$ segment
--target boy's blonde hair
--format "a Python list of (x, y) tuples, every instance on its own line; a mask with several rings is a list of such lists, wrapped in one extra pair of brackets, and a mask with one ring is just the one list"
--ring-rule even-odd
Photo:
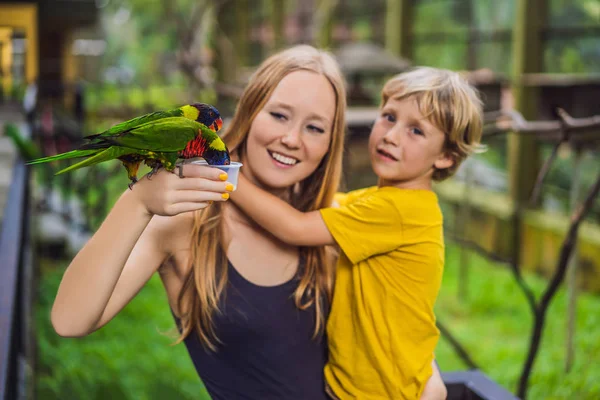
[(483, 121), (482, 103), (476, 90), (462, 77), (457, 73), (452, 71), (429, 67), (420, 67), (405, 73), (402, 73), (388, 80), (382, 89), (381, 108), (385, 105), (389, 99), (400, 100), (409, 97), (414, 97), (422, 114), (433, 124), (445, 134), (446, 138), (443, 150), (454, 160), (454, 164), (448, 168), (435, 170), (431, 179), (441, 181), (450, 177), (454, 174), (462, 162), (472, 153), (482, 151), (485, 147), (480, 144), (482, 135)]

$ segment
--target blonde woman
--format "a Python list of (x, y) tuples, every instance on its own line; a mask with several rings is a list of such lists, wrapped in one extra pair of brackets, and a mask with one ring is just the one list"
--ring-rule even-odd
[[(186, 164), (183, 179), (162, 170), (150, 180), (145, 178), (121, 196), (100, 228), (67, 268), (55, 299), (51, 317), (54, 328), (62, 337), (84, 336), (107, 324), (136, 294), (156, 271), (162, 279), (171, 308), (180, 326), (181, 334), (196, 368), (213, 399), (326, 399), (323, 371), (327, 358), (326, 342), (322, 337), (332, 295), (334, 261), (323, 247), (301, 248), (284, 244), (265, 231), (227, 200), (232, 187), (217, 169)], [(331, 204), (340, 179), (344, 131), (345, 91), (338, 65), (328, 54), (308, 46), (298, 46), (279, 53), (266, 60), (252, 77), (224, 134), (229, 150), (245, 164), (241, 172), (252, 182), (303, 211), (317, 210)]]

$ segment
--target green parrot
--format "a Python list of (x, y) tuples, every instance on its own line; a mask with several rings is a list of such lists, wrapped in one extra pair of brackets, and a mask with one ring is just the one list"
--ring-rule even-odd
[(224, 143), (216, 133), (222, 126), (220, 115), (216, 108), (206, 104), (196, 103), (171, 110), (147, 114), (116, 125), (101, 133), (84, 137), (85, 143), (76, 150), (31, 161), (27, 164), (36, 164), (59, 160), (85, 157), (85, 159), (57, 172), (57, 175), (84, 167), (115, 159), (119, 159), (127, 170), (131, 188), (137, 181), (137, 172), (142, 161), (154, 169), (150, 174), (155, 173), (162, 166), (168, 171), (173, 171), (179, 158), (186, 159), (202, 157), (211, 165), (225, 165), (230, 163), (229, 153)]
[(13, 124), (7, 123), (4, 128), (5, 136), (11, 139), (15, 147), (19, 152), (22, 159), (26, 161), (32, 160), (36, 158), (41, 156), (41, 152), (34, 142), (29, 139), (22, 136), (17, 127)]

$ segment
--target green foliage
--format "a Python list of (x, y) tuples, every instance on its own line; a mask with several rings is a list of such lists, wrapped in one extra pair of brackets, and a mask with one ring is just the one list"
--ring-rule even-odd
[[(65, 266), (65, 262), (56, 265), (43, 264), (36, 321), (40, 356), (37, 389), (38, 398), (48, 399), (71, 398), (100, 399), (155, 399), (174, 398), (189, 399), (208, 398), (183, 345), (171, 346), (172, 338), (163, 334), (174, 327), (165, 295), (158, 277), (154, 276), (136, 298), (108, 325), (88, 337), (80, 339), (62, 339), (54, 333), (49, 321), (49, 311)], [(521, 371), (529, 340), (532, 318), (524, 298), (508, 270), (473, 255), (471, 260), (469, 300), (464, 303), (457, 301), (457, 269), (460, 248), (449, 244), (445, 275), (436, 310), (438, 316), (461, 342), (487, 375), (507, 389), (514, 391)], [(590, 294), (581, 294), (578, 303), (575, 365), (570, 373), (564, 373), (566, 303), (565, 292), (561, 289), (550, 307), (543, 339), (530, 382), (529, 399), (595, 399), (600, 397), (600, 370), (588, 362), (600, 357), (600, 344), (597, 340), (600, 311), (600, 299)], [(465, 366), (443, 337), (435, 352), (442, 371), (464, 370)], [(547, 283), (527, 273), (525, 277), (539, 295)]]
[[(413, 23), (415, 35), (415, 64), (455, 69), (467, 69), (467, 35), (469, 24), (478, 31), (489, 33), (502, 31), (510, 33), (513, 27), (516, 1), (495, 1), (472, 1), (471, 23), (469, 19), (468, 1), (419, 1), (415, 3), (415, 15)], [(544, 50), (544, 64), (545, 72), (562, 73), (593, 73), (600, 71), (600, 55), (598, 51), (597, 38), (592, 35), (587, 36), (551, 35)], [(549, 0), (548, 24), (551, 28), (563, 28), (598, 27), (600, 23), (600, 7), (597, 0)], [(475, 44), (476, 68), (489, 68), (496, 72), (507, 74), (511, 72), (512, 52), (511, 34), (501, 41), (487, 40), (486, 34), (482, 41)], [(433, 39), (426, 37), (431, 33), (442, 33)]]
[(75, 339), (67, 339), (57, 336), (49, 322), (49, 314), (66, 262), (50, 265), (45, 261), (42, 266), (37, 313), (37, 332), (39, 361), (36, 390), (37, 397), (44, 400), (61, 399), (109, 399), (113, 400), (140, 399), (210, 399), (198, 376), (183, 344), (173, 346), (175, 327), (163, 287), (158, 276), (153, 277), (129, 305), (109, 324), (88, 337)]
[[(524, 296), (515, 282), (510, 271), (475, 255), (471, 255), (470, 279), (468, 300), (462, 304), (457, 298), (458, 263), (460, 259), (460, 248), (450, 244), (447, 251), (447, 263), (441, 292), (437, 302), (436, 314), (459, 340), (487, 375), (510, 391), (515, 392), (529, 344), (529, 338), (533, 319)], [(589, 362), (600, 357), (600, 343), (597, 339), (599, 331), (600, 298), (586, 292), (579, 296), (576, 329), (576, 354), (573, 369), (568, 373), (564, 373), (565, 348), (566, 298), (565, 291), (561, 289), (553, 301), (548, 312), (542, 341), (531, 377), (528, 399), (600, 399), (600, 370)], [(466, 368), (447, 342), (442, 338), (436, 351), (436, 357), (442, 371), (462, 370)], [(526, 279), (533, 287), (538, 298), (548, 282), (526, 273)]]

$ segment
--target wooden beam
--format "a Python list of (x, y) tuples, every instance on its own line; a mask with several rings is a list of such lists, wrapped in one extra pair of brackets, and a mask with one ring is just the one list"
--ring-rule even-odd
[(387, 0), (387, 8), (385, 24), (386, 25), (385, 34), (385, 45), (388, 51), (395, 55), (409, 59), (413, 59), (413, 50), (411, 37), (412, 35), (412, 22), (414, 11), (413, 5), (414, 1), (410, 0)]

